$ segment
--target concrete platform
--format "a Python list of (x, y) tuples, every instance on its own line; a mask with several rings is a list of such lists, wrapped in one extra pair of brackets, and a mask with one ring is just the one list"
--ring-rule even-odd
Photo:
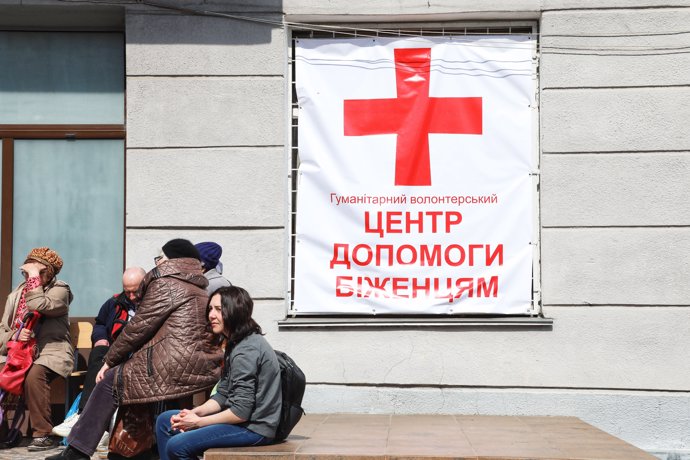
[(205, 453), (203, 460), (338, 460), (346, 458), (352, 460), (406, 459), (503, 460), (657, 460), (654, 456), (584, 422), (574, 417), (461, 416), (439, 415), (391, 415), (309, 414), (303, 418), (286, 442), (276, 445), (250, 448), (212, 449)]

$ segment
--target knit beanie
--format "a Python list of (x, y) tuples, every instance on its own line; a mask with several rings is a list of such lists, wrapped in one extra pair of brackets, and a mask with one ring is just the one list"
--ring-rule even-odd
[[(195, 246), (198, 250), (200, 254), (202, 264), (206, 270), (209, 270), (218, 267), (220, 264), (220, 258), (222, 254), (222, 247), (214, 242), (204, 242), (198, 243)], [(222, 270), (222, 264), (221, 266), (221, 272)]]
[(46, 266), (51, 274), (50, 278), (56, 276), (60, 271), (63, 265), (63, 260), (55, 251), (47, 247), (38, 247), (31, 250), (24, 263), (28, 263), (32, 261), (38, 262)]
[(194, 258), (201, 261), (199, 252), (191, 242), (185, 239), (174, 239), (169, 241), (162, 247), (162, 251), (168, 259), (183, 258)]

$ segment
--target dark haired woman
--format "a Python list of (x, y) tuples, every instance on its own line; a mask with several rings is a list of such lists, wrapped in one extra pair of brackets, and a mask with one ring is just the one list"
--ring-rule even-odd
[(191, 410), (163, 412), (157, 419), (156, 432), (160, 460), (195, 460), (208, 448), (259, 445), (270, 443), (274, 437), (280, 414), (281, 402), (280, 373), (279, 366), (275, 353), (262, 334), (261, 327), (252, 319), (253, 301), (247, 292), (238, 286), (221, 287), (211, 295), (207, 309), (209, 322), (213, 332), (226, 338), (225, 366), (218, 387), (218, 392), (203, 404)]

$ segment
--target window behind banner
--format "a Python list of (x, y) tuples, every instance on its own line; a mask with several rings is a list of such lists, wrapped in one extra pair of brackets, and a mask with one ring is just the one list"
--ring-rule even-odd
[(48, 246), (56, 250), (64, 259), (64, 266), (58, 277), (69, 284), (74, 295), (69, 316), (94, 316), (103, 301), (120, 290), (124, 256), (124, 185), (125, 177), (124, 144), (124, 35), (119, 32), (36, 32), (0, 31), (0, 136), (2, 140), (2, 204), (1, 257), (2, 291), (3, 297), (22, 280), (18, 268), (32, 247)]
[(473, 28), (447, 24), (413, 28), (361, 30), (343, 28), (336, 31), (292, 30), (292, 76), (290, 292), (288, 315), (405, 315), (467, 316), (478, 315), (539, 315), (538, 224), (537, 46), (535, 25)]

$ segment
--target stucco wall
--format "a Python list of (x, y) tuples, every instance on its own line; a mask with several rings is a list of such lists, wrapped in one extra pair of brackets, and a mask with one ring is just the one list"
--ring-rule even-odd
[[(335, 22), (360, 18), (380, 21), (533, 18), (540, 23), (542, 51), (540, 65), (541, 248), (544, 313), (555, 320), (553, 330), (497, 329), (278, 330), (277, 322), (285, 316), (287, 161), (286, 31), (278, 26), (230, 19), (184, 15), (133, 5), (127, 12), (127, 263), (150, 267), (155, 248), (174, 235), (222, 243), (228, 278), (257, 296), (256, 315), (274, 346), (290, 353), (304, 369), (311, 384), (304, 400), (307, 412), (399, 412), (576, 415), (647, 450), (690, 450), (690, 340), (690, 191), (690, 133), (684, 121), (690, 119), (690, 54), (642, 53), (632, 56), (592, 51), (596, 47), (647, 47), (690, 46), (689, 35), (631, 35), (690, 30), (690, 8), (686, 1), (614, 0), (605, 2), (516, 0), (503, 2), (431, 1), (326, 2), (306, 0), (223, 2), (216, 0), (202, 3), (206, 10), (238, 12), (263, 18), (314, 18)], [(568, 46), (586, 50), (582, 55), (566, 54)]]
[[(287, 195), (287, 176), (285, 157), (286, 104), (283, 73), (286, 65), (285, 31), (279, 27), (234, 19), (183, 15), (171, 11), (134, 6), (126, 14), (127, 125), (127, 264), (151, 267), (156, 248), (173, 236), (183, 236), (195, 241), (216, 241), (224, 247), (225, 274), (236, 284), (245, 287), (258, 299), (285, 299), (285, 214)], [(280, 10), (264, 5), (263, 11), (253, 11), (263, 19), (280, 21)]]

